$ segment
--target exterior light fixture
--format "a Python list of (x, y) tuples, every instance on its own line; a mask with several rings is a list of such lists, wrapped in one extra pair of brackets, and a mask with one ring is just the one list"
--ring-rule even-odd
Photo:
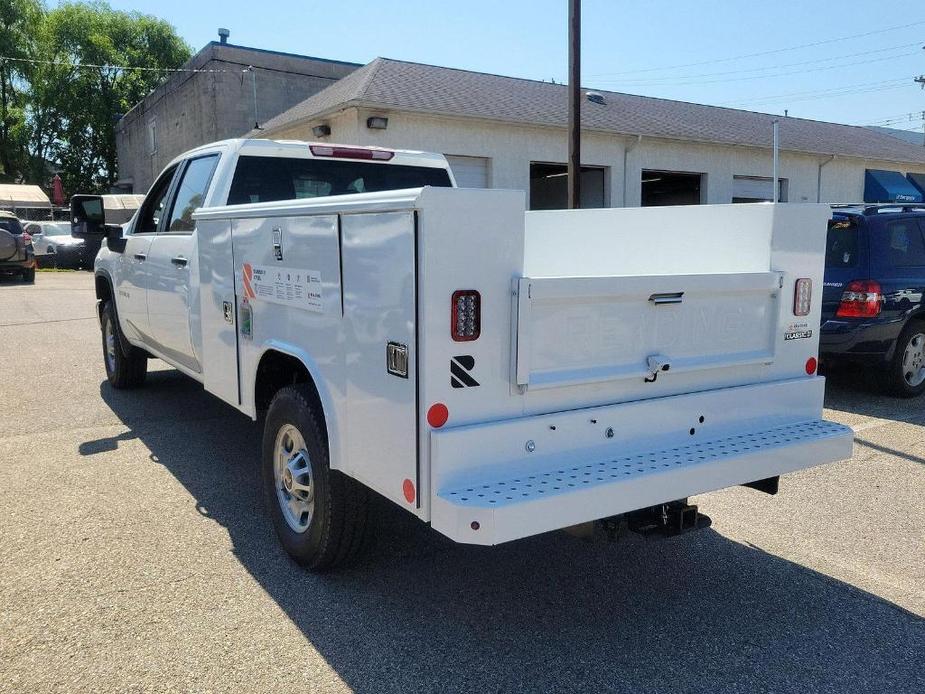
[(385, 129), (388, 127), (388, 123), (389, 119), (387, 117), (377, 116), (372, 116), (367, 119), (366, 124), (369, 129)]
[(325, 124), (321, 124), (313, 127), (312, 130), (314, 137), (318, 138), (328, 136), (331, 134), (331, 129), (329, 125)]

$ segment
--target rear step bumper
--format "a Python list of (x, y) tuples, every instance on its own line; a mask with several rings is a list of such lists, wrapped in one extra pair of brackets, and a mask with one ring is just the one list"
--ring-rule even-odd
[(492, 545), (627, 512), (850, 457), (852, 453), (853, 432), (850, 428), (828, 421), (816, 419), (742, 433), (699, 439), (695, 442), (619, 456), (619, 447), (608, 454), (598, 449), (595, 455), (580, 461), (548, 458), (527, 470), (510, 471), (509, 465), (481, 468), (477, 476), (469, 475), (465, 483), (438, 488), (432, 500), (432, 526), (455, 541), (474, 544)]

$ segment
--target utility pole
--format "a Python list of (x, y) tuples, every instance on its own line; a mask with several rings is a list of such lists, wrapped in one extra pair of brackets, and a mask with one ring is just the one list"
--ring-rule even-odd
[(567, 169), (568, 191), (568, 209), (576, 209), (580, 207), (580, 128), (581, 124), (580, 117), (581, 103), (580, 92), (581, 0), (569, 0), (569, 39), (568, 130), (568, 164)]
[[(913, 80), (917, 83), (920, 84), (922, 89), (925, 89), (925, 75), (921, 75)], [(925, 111), (923, 111), (923, 147), (925, 147)]]
[(772, 202), (777, 203), (779, 199), (779, 122), (776, 118), (773, 122), (773, 170), (772, 179), (773, 181)]

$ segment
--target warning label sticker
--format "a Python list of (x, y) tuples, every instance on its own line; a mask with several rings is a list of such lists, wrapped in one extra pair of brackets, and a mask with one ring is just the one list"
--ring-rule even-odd
[(267, 266), (261, 266), (244, 263), (242, 270), (242, 283), (245, 296), (249, 299), (263, 301), (321, 313), (323, 312), (323, 303), (321, 275), (318, 271)]

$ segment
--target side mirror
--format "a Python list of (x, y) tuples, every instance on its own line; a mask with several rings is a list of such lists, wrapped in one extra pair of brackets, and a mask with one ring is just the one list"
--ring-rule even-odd
[(71, 202), (71, 219), (72, 235), (79, 238), (86, 238), (90, 237), (101, 238), (107, 235), (107, 231), (105, 227), (105, 215), (102, 196), (79, 194), (72, 197)]

